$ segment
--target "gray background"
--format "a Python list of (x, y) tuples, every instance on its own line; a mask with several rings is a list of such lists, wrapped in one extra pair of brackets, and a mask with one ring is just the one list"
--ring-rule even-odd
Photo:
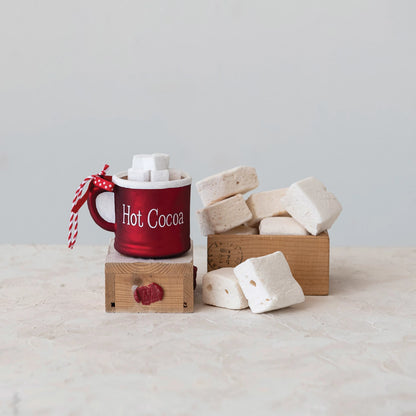
[[(330, 233), (334, 245), (414, 245), (416, 100), (416, 1), (285, 2), (279, 1), (58, 1), (3, 1), (0, 16), (0, 119), (2, 194), (0, 243), (66, 243), (69, 212), (74, 191), (83, 177), (100, 170), (105, 162), (109, 162), (111, 174), (126, 169), (134, 153), (170, 152), (172, 165), (190, 172), (195, 181), (222, 170), (243, 164), (257, 167), (261, 190), (283, 187), (306, 176), (317, 176), (339, 199), (345, 209)], [(106, 244), (111, 235), (95, 226), (84, 206), (80, 216), (79, 244)], [(191, 234), (198, 244), (204, 243), (193, 213)], [(192, 212), (202, 206), (194, 187), (192, 202)]]

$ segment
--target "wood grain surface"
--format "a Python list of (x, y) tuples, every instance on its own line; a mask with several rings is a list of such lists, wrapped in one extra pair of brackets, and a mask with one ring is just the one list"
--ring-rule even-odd
[[(187, 252), (185, 262), (180, 262), (170, 263), (165, 259), (161, 262), (143, 262), (138, 259), (134, 262), (124, 262), (122, 258), (116, 263), (110, 259), (110, 262), (106, 262), (105, 269), (106, 282), (105, 293), (105, 308), (107, 312), (193, 312), (194, 302), (193, 279), (193, 258)], [(156, 283), (162, 287), (164, 291), (164, 296), (162, 300), (148, 305), (144, 305), (135, 301), (132, 290), (132, 285), (143, 286), (148, 285), (152, 283)]]
[(330, 244), (328, 232), (324, 232), (316, 236), (277, 236), (259, 235), (209, 235), (207, 246), (207, 270), (211, 271), (222, 267), (234, 267), (249, 258), (263, 256), (278, 251), (282, 251), (288, 262), (294, 277), (302, 287), (305, 295), (329, 295), (329, 260)]

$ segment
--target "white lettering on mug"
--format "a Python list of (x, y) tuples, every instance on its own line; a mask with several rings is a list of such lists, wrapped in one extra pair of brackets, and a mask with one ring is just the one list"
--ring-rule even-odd
[[(166, 224), (166, 217), (163, 215), (162, 214), (159, 218), (158, 223), (159, 223), (159, 227), (164, 228)], [(163, 224), (162, 222), (163, 219)]]
[(126, 206), (128, 207), (128, 211), (126, 213), (126, 207), (124, 203), (123, 206), (123, 224), (125, 224), (126, 223), (125, 220), (127, 216), (127, 225), (130, 225), (130, 205)]
[(157, 219), (154, 226), (152, 226), (150, 217), (151, 217), (152, 212), (156, 211), (156, 215), (158, 215), (158, 211), (157, 209), (153, 209), (149, 211), (148, 215), (147, 219), (148, 218), (147, 222), (148, 222), (149, 227), (153, 229), (157, 227)]
[[(158, 228), (162, 228), (180, 225), (184, 225), (184, 217), (183, 212), (172, 213), (164, 214), (159, 214), (159, 209), (153, 208), (148, 212), (147, 217), (147, 226), (153, 229)], [(141, 228), (145, 225), (143, 221), (142, 213), (139, 209), (136, 214), (131, 212), (131, 206), (123, 204), (123, 224), (130, 226), (137, 226)]]
[(142, 228), (144, 224), (143, 223), (141, 218), (141, 214), (142, 215), (140, 210), (138, 210), (138, 215), (137, 213), (138, 221), (138, 226)]

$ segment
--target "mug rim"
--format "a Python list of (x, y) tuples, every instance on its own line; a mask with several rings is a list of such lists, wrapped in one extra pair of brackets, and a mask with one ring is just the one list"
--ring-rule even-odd
[(123, 175), (127, 177), (128, 171), (123, 171), (117, 173), (112, 176), (112, 181), (117, 185), (124, 188), (135, 189), (160, 189), (177, 188), (187, 186), (192, 183), (192, 178), (185, 172), (181, 170), (181, 176), (185, 176), (184, 178), (176, 180), (155, 182), (144, 182), (134, 181), (122, 178)]

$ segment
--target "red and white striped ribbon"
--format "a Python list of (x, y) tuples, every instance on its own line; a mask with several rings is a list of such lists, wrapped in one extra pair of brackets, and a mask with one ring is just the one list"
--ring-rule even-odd
[[(68, 243), (68, 248), (73, 248), (75, 244), (77, 238), (78, 232), (78, 211), (88, 198), (88, 191), (91, 180), (95, 180), (99, 177), (105, 175), (109, 165), (105, 163), (103, 170), (99, 173), (95, 175), (91, 175), (85, 178), (78, 187), (75, 194), (72, 204), (69, 226)], [(82, 191), (86, 187), (85, 193)]]

